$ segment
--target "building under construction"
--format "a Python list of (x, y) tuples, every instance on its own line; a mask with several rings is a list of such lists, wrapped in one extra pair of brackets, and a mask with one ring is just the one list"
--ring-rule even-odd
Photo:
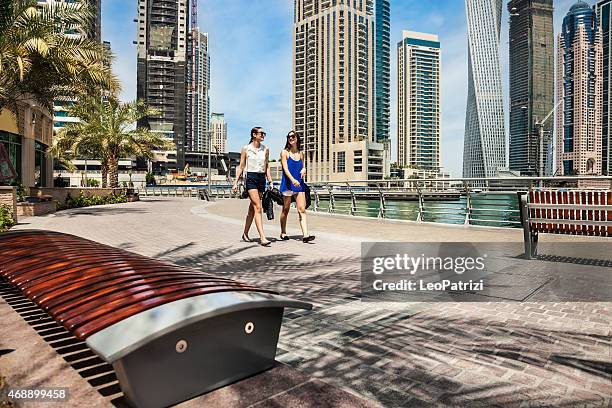
[(552, 138), (553, 120), (551, 115), (543, 125), (544, 145), (541, 151), (539, 145), (539, 125), (554, 107), (554, 41), (553, 18), (553, 0), (512, 0), (507, 4), (510, 15), (509, 49), (510, 67), (510, 80), (509, 84), (510, 100), (510, 120), (509, 169), (519, 171), (524, 175), (539, 176), (540, 151), (544, 155), (543, 164), (544, 170), (542, 175), (552, 175)]

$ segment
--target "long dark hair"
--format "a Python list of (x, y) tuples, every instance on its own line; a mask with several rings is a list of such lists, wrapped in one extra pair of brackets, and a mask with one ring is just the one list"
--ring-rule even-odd
[(253, 135), (257, 133), (261, 130), (262, 130), (262, 127), (256, 126), (258, 127), (253, 127), (250, 134), (250, 141), (249, 143), (253, 141)]
[(301, 152), (301, 141), (300, 137), (298, 133), (292, 130), (287, 134), (287, 139), (285, 147), (286, 150), (290, 151), (290, 149), (289, 136), (294, 135), (295, 135), (296, 139), (296, 146), (298, 151)]

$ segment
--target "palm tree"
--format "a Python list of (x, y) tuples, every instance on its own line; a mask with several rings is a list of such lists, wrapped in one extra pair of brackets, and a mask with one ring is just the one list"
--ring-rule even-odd
[(120, 102), (116, 96), (112, 95), (106, 98), (94, 97), (82, 98), (81, 102), (70, 109), (70, 114), (80, 118), (80, 122), (67, 124), (58, 134), (54, 152), (59, 154), (58, 150), (70, 151), (73, 157), (85, 153), (101, 159), (102, 163), (107, 165), (108, 171), (109, 185), (112, 189), (119, 187), (118, 176), (118, 161), (120, 157), (135, 157), (152, 158), (152, 149), (171, 149), (175, 146), (171, 141), (143, 127), (135, 127), (136, 123), (144, 117), (157, 115), (157, 111), (150, 109), (140, 100), (132, 102)]
[(66, 35), (73, 33), (83, 33), (82, 28), (90, 26), (94, 16), (93, 10), (85, 2), (71, 3), (54, 3), (50, 5), (37, 6), (37, 0), (0, 0), (0, 109), (7, 108), (14, 112), (18, 112), (17, 105), (21, 100), (32, 99), (52, 111), (53, 99), (62, 96), (71, 96), (95, 89), (118, 90), (119, 83), (107, 63), (110, 57), (100, 43), (83, 35)]
[(104, 151), (96, 138), (81, 132), (83, 127), (79, 126), (67, 126), (58, 132), (53, 141), (53, 146), (49, 149), (56, 163), (70, 171), (74, 172), (77, 169), (72, 160), (78, 157), (89, 157), (99, 159), (101, 163), (102, 188), (107, 188), (108, 161)]

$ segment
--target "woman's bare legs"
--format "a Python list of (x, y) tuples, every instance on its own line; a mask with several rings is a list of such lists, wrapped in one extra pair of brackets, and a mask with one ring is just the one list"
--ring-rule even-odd
[(301, 192), (297, 194), (296, 201), (296, 205), (298, 213), (299, 219), (300, 224), (304, 238), (309, 237), (306, 215), (306, 202), (305, 193)]
[[(261, 198), (259, 191), (255, 189), (249, 189), (248, 192), (251, 203), (249, 207), (249, 212), (247, 216), (245, 227), (245, 231), (248, 232), (247, 225), (249, 230), (253, 219), (254, 218), (257, 230), (260, 236), (261, 243), (265, 243), (268, 242), (264, 234), (263, 227), (262, 209)], [(251, 215), (251, 210), (253, 211), (253, 215)]]
[(286, 227), (288, 214), (290, 210), (291, 202), (291, 197), (289, 196), (283, 196), (283, 206), (281, 212), (280, 219), (281, 231), (281, 235), (286, 235)]
[(248, 237), (249, 232), (254, 218), (255, 212), (252, 201), (250, 199), (249, 206), (247, 216), (245, 221), (244, 234), (245, 237)]

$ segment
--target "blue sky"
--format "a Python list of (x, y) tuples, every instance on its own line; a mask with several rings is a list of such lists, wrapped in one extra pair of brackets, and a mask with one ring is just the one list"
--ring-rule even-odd
[[(284, 137), (291, 126), (291, 89), (293, 0), (199, 0), (199, 25), (201, 30), (208, 33), (211, 58), (211, 111), (224, 113), (228, 124), (228, 148), (235, 152), (248, 141), (250, 128), (259, 125), (265, 127), (268, 134), (267, 143), (276, 157), (284, 144)], [(392, 158), (396, 157), (397, 123), (396, 44), (401, 38), (401, 30), (421, 31), (440, 35), (442, 51), (441, 98), (442, 102), (441, 145), (442, 166), (454, 176), (461, 176), (465, 111), (467, 88), (467, 46), (464, 0), (391, 0), (391, 124)], [(102, 5), (102, 22), (103, 40), (110, 41), (115, 55), (114, 68), (123, 85), (122, 99), (134, 99), (136, 95), (136, 46), (131, 43), (136, 37), (136, 25), (133, 21), (137, 14), (137, 2), (133, 0), (103, 0)], [(506, 118), (508, 114), (507, 94), (508, 80), (508, 13), (505, 0), (501, 34), (501, 44)], [(555, 0), (555, 34), (559, 31), (562, 19), (574, 0)]]

